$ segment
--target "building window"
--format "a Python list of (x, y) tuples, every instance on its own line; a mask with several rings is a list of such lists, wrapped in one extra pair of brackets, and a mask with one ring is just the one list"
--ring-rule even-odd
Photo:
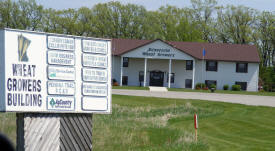
[(186, 79), (185, 82), (185, 88), (192, 88), (192, 79)]
[(206, 61), (206, 71), (217, 71), (218, 66), (217, 61)]
[(144, 82), (144, 71), (140, 71), (139, 74), (139, 82)]
[(248, 71), (248, 63), (236, 63), (236, 72), (241, 73), (247, 73)]
[(217, 81), (215, 80), (205, 80), (205, 83), (208, 88), (211, 88), (209, 87), (213, 84), (217, 86)]
[[(174, 83), (175, 73), (171, 73), (171, 79), (170, 83)], [(167, 84), (169, 81), (169, 76), (167, 76)], [(166, 74), (169, 75), (169, 74), (170, 73)]]
[(123, 57), (123, 67), (128, 67), (129, 63), (129, 58), (127, 57)]
[(123, 76), (122, 79), (122, 85), (128, 85), (128, 76)]
[(186, 70), (193, 70), (193, 60), (187, 60), (186, 63)]
[(247, 82), (235, 82), (236, 85), (240, 85), (241, 86), (241, 90), (245, 90), (243, 91), (247, 90)]

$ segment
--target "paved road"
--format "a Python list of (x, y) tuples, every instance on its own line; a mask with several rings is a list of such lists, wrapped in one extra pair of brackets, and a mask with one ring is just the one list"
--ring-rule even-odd
[(171, 91), (167, 92), (152, 92), (144, 90), (132, 90), (116, 89), (112, 89), (112, 94), (126, 95), (139, 96), (157, 97), (168, 98), (192, 99), (196, 99), (213, 101), (226, 102), (242, 104), (248, 105), (259, 106), (266, 106), (275, 107), (275, 96), (265, 96), (247, 95), (229, 94), (213, 93), (209, 93), (189, 92), (175, 92)]

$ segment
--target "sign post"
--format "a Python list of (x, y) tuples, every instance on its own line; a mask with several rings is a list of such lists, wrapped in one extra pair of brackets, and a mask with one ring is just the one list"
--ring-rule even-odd
[(198, 132), (197, 134), (198, 124), (198, 118), (197, 114), (194, 114), (194, 121), (195, 135), (195, 139), (197, 143), (198, 137)]
[(1, 96), (0, 101), (0, 112), (17, 112), (17, 150), (92, 150), (91, 140), (92, 132), (91, 117), (92, 113), (111, 114), (111, 41), (107, 39), (100, 39), (85, 37), (56, 34), (37, 32), (9, 29), (0, 30), (0, 92)]

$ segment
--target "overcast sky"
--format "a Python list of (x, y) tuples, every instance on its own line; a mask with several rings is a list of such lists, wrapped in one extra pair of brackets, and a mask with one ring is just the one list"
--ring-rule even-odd
[[(131, 3), (145, 6), (148, 10), (155, 10), (159, 8), (160, 6), (164, 6), (168, 4), (182, 8), (183, 7), (190, 7), (191, 5), (190, 0), (36, 0), (38, 4), (40, 4), (47, 8), (61, 9), (74, 8), (79, 8), (83, 6), (91, 8), (93, 6), (98, 3), (103, 3), (111, 1), (119, 1), (124, 4), (129, 3)], [(228, 4), (237, 5), (242, 5), (253, 8), (263, 11), (263, 10), (270, 11), (275, 11), (275, 0), (217, 0), (219, 5), (224, 5), (224, 6)]]

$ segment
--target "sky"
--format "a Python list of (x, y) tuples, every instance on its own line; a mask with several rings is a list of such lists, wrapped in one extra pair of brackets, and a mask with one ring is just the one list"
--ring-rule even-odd
[[(36, 0), (38, 4), (42, 5), (46, 8), (62, 9), (75, 8), (79, 8), (84, 6), (90, 8), (99, 3), (104, 3), (112, 1), (119, 1), (124, 4), (130, 3), (134, 4), (143, 5), (146, 9), (151, 10), (155, 10), (162, 6), (169, 5), (176, 6), (180, 8), (185, 7), (190, 7), (191, 5), (190, 0)], [(242, 5), (256, 9), (262, 11), (275, 11), (275, 0), (216, 0), (218, 1), (218, 5), (221, 5), (226, 6), (227, 4), (236, 5)]]

